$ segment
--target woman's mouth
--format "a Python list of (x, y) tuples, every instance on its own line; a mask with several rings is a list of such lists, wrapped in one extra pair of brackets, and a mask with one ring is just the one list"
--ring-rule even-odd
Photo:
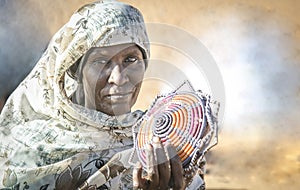
[(120, 103), (129, 102), (129, 98), (132, 96), (133, 92), (127, 92), (125, 93), (115, 93), (104, 96), (105, 99), (109, 99), (112, 103)]

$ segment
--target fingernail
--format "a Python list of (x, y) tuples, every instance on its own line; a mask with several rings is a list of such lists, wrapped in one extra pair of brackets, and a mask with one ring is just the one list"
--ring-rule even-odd
[(135, 166), (137, 168), (141, 168), (142, 166), (141, 162), (137, 162)]
[(154, 137), (153, 138), (153, 142), (156, 143), (161, 143), (160, 138), (156, 136)]
[(139, 185), (139, 182), (135, 180), (137, 180), (138, 179), (134, 180), (133, 181), (133, 187), (134, 189), (138, 189)]

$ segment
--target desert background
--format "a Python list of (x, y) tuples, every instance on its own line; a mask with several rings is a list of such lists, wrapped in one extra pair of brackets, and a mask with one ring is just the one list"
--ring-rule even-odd
[[(212, 149), (208, 156), (206, 183), (208, 189), (266, 189), (279, 190), (283, 189), (296, 190), (300, 189), (300, 57), (300, 0), (254, 0), (250, 1), (238, 0), (189, 0), (185, 1), (173, 0), (154, 0), (150, 1), (132, 0), (123, 0), (139, 9), (143, 13), (145, 22), (167, 24), (193, 35), (199, 42), (205, 46), (213, 58), (221, 74), (224, 87), (224, 98), (221, 103), (222, 109), (218, 145)], [(94, 1), (88, 0), (0, 0), (0, 98), (0, 110), (5, 99), (16, 87), (36, 63), (53, 35), (81, 5)], [(146, 81), (135, 108), (146, 109), (157, 92), (166, 90), (163, 84), (152, 85)], [(171, 62), (178, 65), (189, 75), (188, 69), (190, 64), (185, 64), (184, 58), (175, 58), (177, 54), (167, 49), (160, 51), (159, 46), (155, 45), (151, 48), (153, 57)], [(191, 75), (191, 81), (196, 85), (203, 84), (204, 91), (209, 91), (209, 81), (205, 81), (205, 77)], [(200, 82), (193, 82), (199, 78)]]

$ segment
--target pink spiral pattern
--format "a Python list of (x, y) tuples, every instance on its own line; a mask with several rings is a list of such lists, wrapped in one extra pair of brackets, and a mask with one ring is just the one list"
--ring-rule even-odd
[(153, 103), (151, 107), (135, 126), (140, 128), (135, 138), (135, 146), (138, 157), (144, 167), (146, 167), (146, 153), (145, 149), (147, 144), (152, 144), (152, 138), (155, 136), (160, 137), (163, 145), (168, 142), (174, 145), (179, 156), (182, 162), (183, 168), (188, 168), (192, 159), (198, 156), (200, 147), (199, 146), (201, 140), (206, 130), (207, 123), (205, 115), (205, 108), (204, 101), (197, 93), (185, 92), (178, 92), (157, 98)]

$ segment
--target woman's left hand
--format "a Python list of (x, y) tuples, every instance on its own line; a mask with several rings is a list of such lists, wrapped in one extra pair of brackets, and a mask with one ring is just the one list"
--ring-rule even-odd
[(147, 158), (147, 176), (143, 176), (143, 170), (141, 164), (137, 163), (136, 167), (134, 168), (133, 175), (133, 183), (134, 189), (153, 190), (166, 190), (170, 188), (174, 190), (181, 190), (185, 188), (185, 183), (183, 175), (183, 171), (182, 164), (180, 158), (177, 154), (175, 149), (173, 145), (169, 144), (163, 145), (158, 137), (153, 137), (153, 145), (148, 145), (146, 152)]

